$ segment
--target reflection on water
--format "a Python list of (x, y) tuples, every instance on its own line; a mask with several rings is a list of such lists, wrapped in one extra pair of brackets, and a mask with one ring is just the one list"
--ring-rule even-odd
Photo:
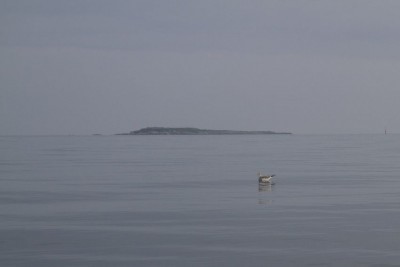
[(261, 192), (268, 192), (272, 191), (273, 182), (272, 184), (270, 183), (259, 183), (258, 191)]
[(269, 199), (259, 199), (258, 202), (258, 204), (263, 205), (268, 205), (273, 203), (273, 201)]
[[(258, 187), (258, 191), (262, 193), (267, 192), (272, 192), (274, 183), (259, 183)], [(258, 200), (258, 204), (263, 205), (272, 204), (272, 200), (261, 197), (261, 194), (260, 197)], [(264, 195), (262, 196), (266, 196), (268, 195)]]
[[(262, 193), (268, 192), (272, 192), (273, 188), (273, 183), (259, 183), (258, 187), (258, 191)], [(258, 204), (264, 205), (271, 204), (272, 204), (272, 200), (261, 197), (261, 194), (260, 197), (258, 200)], [(264, 196), (266, 196), (265, 194)]]

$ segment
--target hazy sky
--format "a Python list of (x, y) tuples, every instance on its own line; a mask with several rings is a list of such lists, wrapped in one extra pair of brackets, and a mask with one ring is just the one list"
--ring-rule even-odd
[(391, 132), (400, 132), (400, 1), (337, 0), (333, 1), (265, 0), (180, 0), (0, 0), (0, 134), (109, 134), (125, 132), (149, 126), (195, 127), (217, 129), (289, 131), (295, 133), (383, 133), (385, 127)]

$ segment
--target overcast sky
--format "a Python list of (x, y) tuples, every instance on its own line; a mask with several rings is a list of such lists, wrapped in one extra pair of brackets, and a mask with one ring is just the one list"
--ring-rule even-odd
[(386, 126), (389, 132), (400, 132), (400, 1), (337, 0), (333, 1), (240, 0), (142, 0), (0, 0), (0, 134), (109, 134), (127, 132), (149, 126), (193, 127), (215, 129), (289, 131), (295, 133), (383, 133)]

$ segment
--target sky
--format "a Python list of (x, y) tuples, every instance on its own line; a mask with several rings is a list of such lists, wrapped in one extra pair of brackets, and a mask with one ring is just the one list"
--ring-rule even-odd
[(0, 0), (0, 135), (83, 134), (108, 134), (123, 133), (151, 126), (174, 127), (192, 127), (212, 129), (285, 131), (300, 134), (383, 133), (385, 128), (391, 133), (400, 133), (400, 0), (338, 0), (333, 1), (301, 0), (197, 0)]

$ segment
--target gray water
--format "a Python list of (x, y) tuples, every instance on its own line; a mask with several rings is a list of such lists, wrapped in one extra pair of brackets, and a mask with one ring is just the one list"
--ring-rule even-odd
[[(0, 137), (0, 267), (41, 266), (175, 266), (352, 266), (391, 267), (400, 266), (400, 135), (247, 135), (243, 136), (78, 136)], [(273, 186), (258, 186), (257, 171), (276, 175)]]

